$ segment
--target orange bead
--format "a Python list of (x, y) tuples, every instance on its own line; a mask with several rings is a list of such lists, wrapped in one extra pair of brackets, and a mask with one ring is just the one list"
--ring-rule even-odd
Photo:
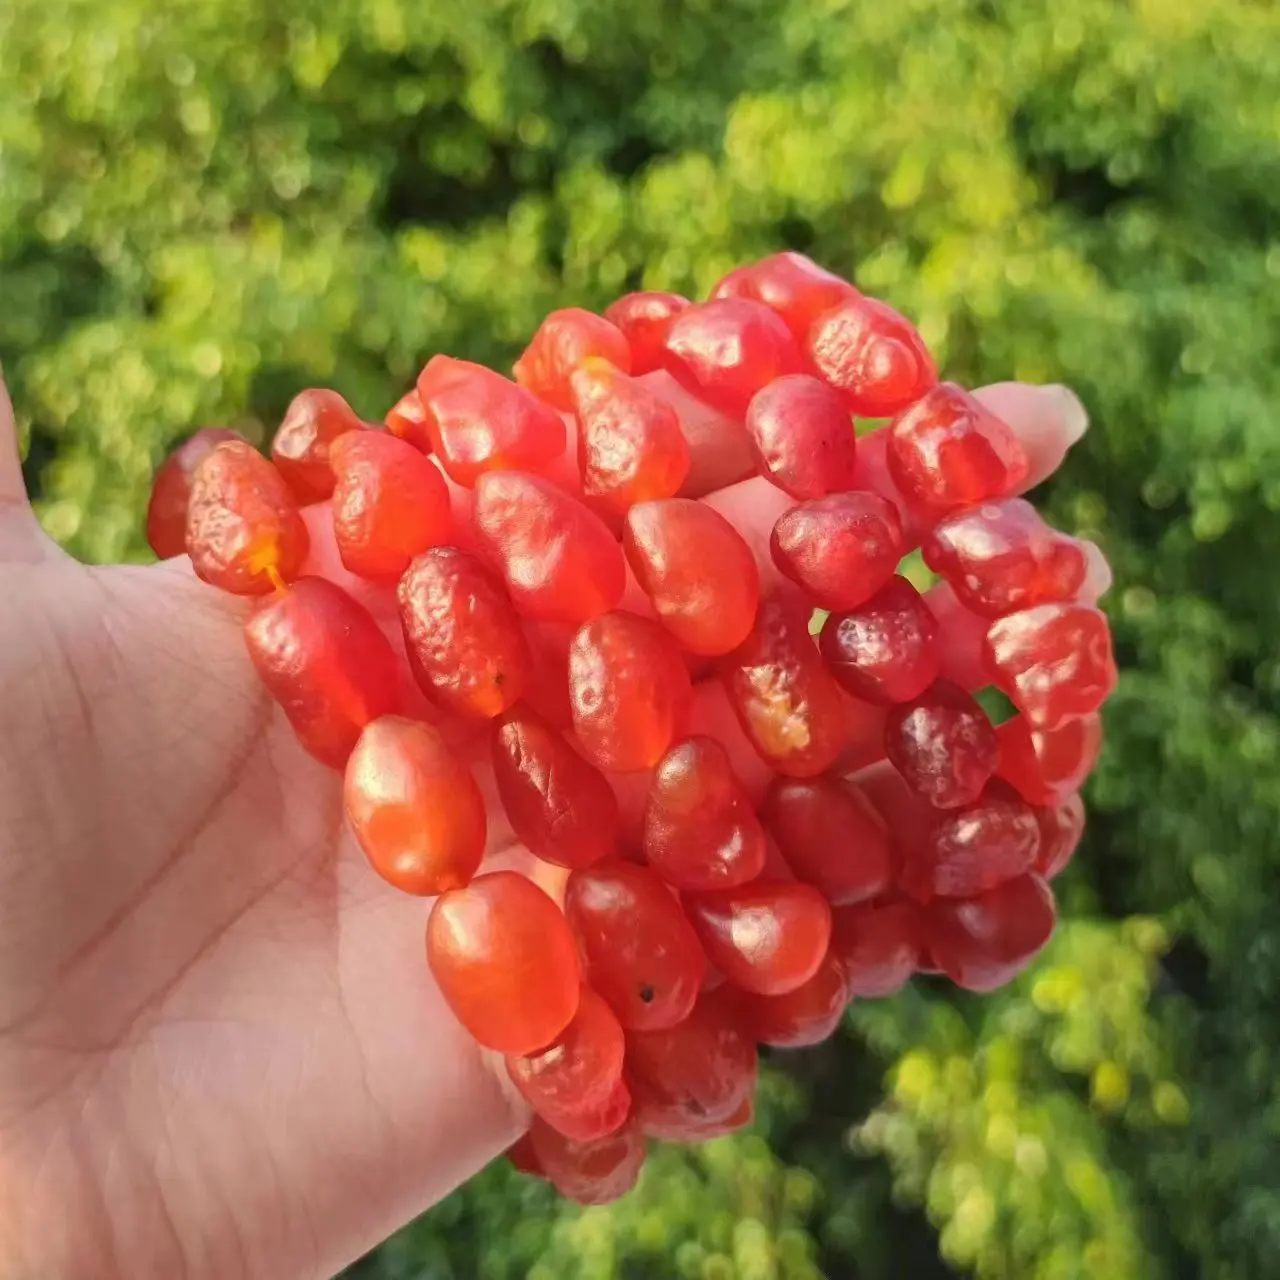
[(454, 547), (435, 547), (415, 559), (396, 588), (402, 629), (416, 681), (435, 703), (459, 714), (487, 718), (499, 716), (519, 699), (529, 679), (532, 659), (514, 607), (500, 585), (478, 559)]
[(1036, 808), (1036, 814), (1040, 829), (1040, 843), (1035, 866), (1035, 872), (1047, 881), (1051, 881), (1065, 869), (1077, 850), (1085, 831), (1086, 815), (1083, 803), (1078, 794), (1071, 794), (1051, 806)]
[(755, 621), (760, 597), (759, 572), (750, 548), (734, 527), (716, 511), (695, 500), (676, 498), (637, 504), (627, 513), (622, 545), (637, 582), (649, 597), (664, 625), (688, 653), (717, 657), (731, 651), (746, 639)]
[(1029, 474), (1029, 458), (1019, 436), (974, 396), (953, 383), (936, 384), (914, 404), (900, 412), (888, 428), (886, 460), (890, 474), (899, 491), (920, 514), (933, 520), (969, 505), (1006, 497), (1019, 489)]
[(308, 389), (298, 394), (291, 402), (272, 442), (272, 460), (301, 503), (308, 504), (325, 500), (334, 491), (334, 477), (329, 455), (331, 445), (341, 435), (362, 429), (364, 424), (341, 395), (329, 389)]
[(658, 762), (683, 724), (693, 694), (687, 668), (673, 640), (657, 623), (624, 611), (614, 611), (584, 624), (571, 641), (569, 652), (569, 682), (575, 734), (589, 759), (605, 771), (626, 772), (650, 768)]
[(266, 595), (281, 580), (289, 581), (299, 573), (310, 549), (309, 534), (290, 489), (275, 467), (244, 441), (235, 440), (219, 444), (200, 461), (192, 475), (185, 541), (195, 572), (202, 580), (233, 594)]
[(998, 775), (1012, 784), (1027, 801), (1034, 805), (1054, 805), (1079, 789), (1096, 764), (1102, 744), (1102, 726), (1100, 717), (1094, 713), (1063, 722), (1056, 730), (1046, 731), (1033, 729), (1023, 716), (1015, 716), (997, 726), (995, 733), (999, 749)]
[(805, 373), (778, 378), (753, 396), (745, 419), (759, 473), (797, 499), (816, 499), (831, 493), (854, 490), (858, 484), (858, 449), (852, 416), (842, 396), (828, 385)]
[(765, 867), (766, 837), (748, 794), (735, 776), (722, 744), (707, 736), (695, 736), (678, 743), (662, 758), (652, 781), (645, 813), (644, 844), (646, 860), (670, 884), (682, 890), (706, 890), (738, 886), (756, 878)]
[(723, 661), (722, 678), (729, 699), (744, 730), (762, 759), (777, 771), (792, 777), (811, 777), (823, 772), (834, 763), (847, 742), (847, 723), (841, 692), (827, 671), (809, 633), (807, 611), (782, 594), (771, 594), (762, 600), (754, 628), (746, 641)]
[(679, 313), (667, 333), (665, 368), (695, 396), (741, 422), (754, 394), (777, 377), (801, 372), (801, 355), (794, 339), (782, 319), (768, 307), (758, 302), (734, 298), (723, 298), (691, 306)]
[(536, 1154), (530, 1134), (525, 1132), (504, 1154), (513, 1168), (525, 1175), (545, 1180), (546, 1175)]
[(718, 991), (704, 994), (686, 1020), (667, 1030), (629, 1032), (627, 1038), (627, 1070), (632, 1083), (635, 1117), (647, 1135), (675, 1141), (704, 1137), (707, 1126), (721, 1124), (738, 1115), (754, 1096), (757, 1074), (756, 1048), (735, 1020), (731, 1002)]
[(685, 909), (711, 963), (738, 987), (762, 995), (781, 995), (807, 982), (814, 975), (827, 952), (831, 929), (831, 907), (815, 889), (798, 881), (760, 881), (730, 889), (684, 895)]
[(878, 998), (892, 995), (902, 988), (916, 970), (919, 962), (923, 924), (921, 910), (908, 901), (896, 900), (881, 904), (866, 903), (836, 908), (833, 913), (831, 950), (841, 965), (852, 997)]
[(994, 618), (1047, 602), (1071, 600), (1078, 595), (1088, 576), (1088, 557), (1083, 544), (1048, 525), (1032, 504), (1018, 497), (965, 508), (938, 523), (925, 539), (922, 550), (926, 565), (949, 582), (963, 606), (983, 617)]
[(496, 729), (493, 745), (494, 774), (499, 795), (515, 835), (540, 859), (569, 868), (584, 867), (616, 851), (619, 835), (619, 812), (614, 792), (605, 777), (575, 751), (565, 738), (523, 703), (507, 713)]
[(435, 466), (410, 444), (391, 435), (371, 431), (350, 432), (332, 442), (329, 455), (335, 478), (332, 510), (336, 543), (344, 566), (356, 575), (378, 581), (398, 580), (416, 555), (449, 539), (453, 523), (447, 485)]
[(363, 731), (347, 764), (344, 785), (345, 813), (354, 836), (378, 874), (402, 891), (426, 897), (468, 884), (479, 866), (485, 845), (487, 826), (484, 799), (474, 778), (435, 729), (424, 723), (387, 715), (370, 723)]
[(155, 473), (146, 519), (146, 535), (148, 544), (159, 559), (168, 559), (184, 554), (187, 518), (193, 472), (202, 459), (221, 443), (243, 439), (236, 431), (222, 428), (204, 428), (196, 432), (171, 452)]
[(858, 292), (852, 285), (829, 272), (804, 255), (793, 252), (780, 252), (730, 271), (711, 291), (711, 298), (744, 298), (764, 303), (781, 316), (799, 342), (803, 342), (812, 323), (819, 316), (846, 301), (858, 297)]
[(617, 1200), (635, 1186), (646, 1157), (646, 1141), (638, 1125), (630, 1121), (608, 1136), (585, 1142), (577, 1142), (558, 1133), (549, 1125), (536, 1119), (530, 1131), (534, 1152), (545, 1175), (560, 1194), (583, 1205), (601, 1205)]
[(850, 998), (843, 967), (833, 951), (829, 951), (811, 978), (787, 993), (771, 996), (744, 994), (737, 999), (734, 1008), (745, 1030), (757, 1043), (779, 1048), (800, 1048), (822, 1043), (834, 1033), (839, 1025)]
[(580, 501), (549, 481), (520, 472), (504, 471), (487, 474), (476, 483), (473, 517), (478, 538), (484, 552), (501, 571), (513, 600), (522, 614), (536, 620), (582, 623), (615, 607), (623, 595), (626, 578), (622, 550), (605, 524)]
[(562, 732), (572, 730), (572, 716), (568, 685), (567, 649), (575, 628), (562, 624), (535, 623), (524, 626), (532, 657), (532, 671), (524, 693), (524, 701), (553, 727)]
[(431, 442), (425, 409), (415, 386), (403, 396), (387, 413), (384, 420), (387, 429), (392, 435), (404, 440), (424, 454), (431, 450)]
[(483, 366), (445, 356), (434, 356), (419, 376), (417, 387), (433, 449), (449, 476), (460, 485), (472, 487), (482, 473), (506, 469), (542, 470), (564, 452), (566, 437), (564, 421), (555, 410), (522, 387)]
[(640, 1030), (658, 1030), (677, 1025), (690, 1014), (707, 970), (703, 951), (675, 896), (650, 868), (611, 858), (570, 875), (565, 892), (565, 913), (578, 945), (588, 982), (610, 1005), (625, 1028)]
[(290, 589), (261, 603), (245, 623), (245, 638), (253, 664), (272, 697), (280, 704), (304, 748), (322, 762), (342, 768), (366, 725), (380, 717), (395, 714), (401, 710), (402, 690), (393, 650), (369, 612), (340, 588), (325, 579), (308, 577), (297, 580)]
[(579, 458), (584, 494), (601, 509), (620, 517), (635, 503), (672, 496), (679, 491), (689, 473), (689, 451), (676, 410), (641, 383), (626, 376), (605, 361), (593, 360), (580, 367), (570, 378), (571, 405), (579, 425)]
[(573, 939), (563, 915), (550, 897), (528, 879), (514, 872), (500, 871), (479, 876), (466, 887), (444, 893), (433, 907), (427, 928), (427, 958), (433, 974), (452, 1012), (481, 1045), (508, 1054), (529, 1054), (550, 1044), (568, 1025), (579, 1007), (580, 973)]
[[(507, 1055), (506, 1063), (510, 1079), (538, 1116), (565, 1136), (582, 1142), (605, 1136), (625, 1120), (631, 1099), (622, 1082), (625, 1041), (622, 1027), (605, 1002), (586, 985), (581, 990), (577, 1012), (563, 1032), (548, 1047), (527, 1055)], [(616, 1098), (621, 1085), (623, 1097)], [(615, 1112), (620, 1103), (621, 1115)]]
[(866, 491), (853, 491), (805, 501), (784, 512), (774, 526), (770, 542), (773, 561), (781, 572), (802, 588), (808, 600), (828, 610), (848, 610), (865, 603), (890, 581), (906, 549), (900, 520), (895, 507), (879, 495)]
[(805, 342), (809, 360), (825, 381), (843, 393), (853, 413), (867, 417), (882, 417), (901, 412), (924, 395), (937, 381), (935, 362), (916, 329), (905, 317), (883, 302), (856, 293), (837, 306), (821, 314), (806, 331)]
[(1030, 726), (1041, 731), (1058, 731), (1066, 721), (1097, 712), (1116, 687), (1117, 671), (1108, 620), (1099, 609), (1076, 603), (1049, 603), (1008, 615), (990, 625), (983, 647), (984, 662), (999, 687), (1009, 694)]
[(604, 361), (624, 375), (630, 370), (630, 349), (625, 335), (607, 319), (580, 308), (568, 308), (551, 312), (543, 321), (524, 353), (516, 362), (513, 372), (518, 383), (562, 412), (574, 410), (574, 398), (569, 385), (572, 374), (590, 360)]
[(791, 871), (801, 880), (814, 886), (834, 905), (846, 905), (878, 897), (892, 885), (895, 869), (890, 834), (883, 820), (855, 784), (823, 777), (807, 779), (778, 778), (773, 782), (762, 806), (761, 816)]
[(750, 1126), (754, 1119), (754, 1099), (748, 1097), (729, 1116), (722, 1120), (699, 1122), (691, 1120), (679, 1127), (678, 1140), (684, 1143), (697, 1144), (740, 1131)]
[(1007, 984), (1022, 971), (1048, 942), (1056, 922), (1056, 905), (1052, 890), (1037, 875), (1027, 874), (1006, 882), (978, 896), (960, 900), (940, 900), (928, 908), (926, 929), (934, 964), (961, 988), (985, 994)]
[(676, 316), (691, 305), (689, 300), (677, 294), (657, 291), (642, 291), (625, 295), (609, 306), (603, 315), (626, 336), (630, 348), (631, 372), (637, 376), (658, 370), (664, 366), (666, 336)]

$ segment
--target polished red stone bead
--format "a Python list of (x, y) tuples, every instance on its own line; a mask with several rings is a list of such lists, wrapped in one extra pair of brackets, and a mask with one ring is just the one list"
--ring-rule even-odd
[(732, 417), (743, 419), (751, 399), (761, 388), (781, 376), (801, 371), (801, 359), (793, 337), (778, 315), (763, 304), (737, 299), (722, 299), (692, 306), (678, 314), (668, 333), (666, 343), (668, 371), (694, 394)]
[(658, 1031), (628, 1032), (626, 1068), (635, 1103), (635, 1117), (649, 1136), (673, 1140), (702, 1137), (706, 1126), (731, 1120), (754, 1096), (757, 1074), (756, 1048), (737, 1022), (730, 1000), (718, 990), (701, 995), (691, 1014), (675, 1027)]
[(572, 729), (572, 715), (568, 684), (567, 649), (575, 628), (565, 624), (545, 623), (526, 623), (524, 629), (531, 653), (533, 666), (523, 696), (526, 703), (556, 729), (566, 732)]
[(694, 736), (676, 744), (660, 761), (650, 786), (644, 821), (644, 853), (649, 864), (670, 884), (685, 891), (733, 887), (755, 879), (765, 867), (765, 834), (748, 795), (733, 773), (727, 753), (719, 742), (707, 736)]
[(448, 541), (452, 531), (452, 513), (447, 485), (436, 466), (408, 443), (387, 433), (364, 430), (349, 432), (330, 443), (328, 460), (335, 482), (332, 494), (332, 518), (336, 545), (345, 568), (359, 576), (376, 581), (393, 582), (402, 576), (413, 558), (429, 548)]
[(460, 715), (488, 718), (499, 716), (519, 699), (530, 680), (532, 660), (518, 615), (501, 586), (477, 558), (454, 547), (435, 547), (413, 560), (397, 586), (397, 601), (406, 650), (416, 682), (434, 703)]
[(754, 628), (744, 643), (722, 661), (721, 674), (729, 701), (746, 734), (762, 759), (778, 772), (791, 777), (810, 777), (823, 772), (834, 763), (847, 743), (848, 723), (840, 693), (825, 667), (809, 633), (807, 611), (779, 592), (762, 599)]
[[(577, 1141), (588, 1141), (606, 1136), (625, 1121), (631, 1098), (622, 1081), (625, 1041), (623, 1029), (605, 1002), (587, 986), (581, 987), (576, 1014), (559, 1036), (544, 1048), (522, 1055), (508, 1055), (505, 1062), (512, 1082), (537, 1115), (562, 1134)], [(614, 1114), (615, 1097), (622, 1086), (621, 1114)]]
[(500, 570), (515, 606), (528, 618), (550, 622), (581, 623), (613, 608), (621, 599), (627, 579), (622, 550), (603, 520), (578, 499), (547, 479), (514, 471), (497, 471), (480, 477), (476, 485), (472, 516), (481, 549)]
[(920, 956), (921, 914), (916, 904), (903, 900), (876, 904), (869, 903), (838, 907), (833, 910), (831, 950), (842, 966), (851, 998), (878, 998), (891, 995), (901, 989), (916, 971)]
[(935, 526), (923, 543), (923, 556), (929, 568), (946, 578), (964, 606), (980, 616), (993, 618), (1046, 602), (1070, 600), (1081, 590), (1088, 572), (1088, 561), (1082, 543), (1049, 527), (1030, 503), (1018, 497), (986, 503), (952, 514)]
[(455, 1016), (481, 1045), (505, 1054), (529, 1054), (546, 1047), (564, 1031), (578, 1009), (582, 979), (573, 936), (557, 904), (536, 883), (513, 871), (503, 870), (480, 875), (464, 887), (447, 892), (437, 899), (427, 923), (427, 960), (440, 991)]
[(1115, 688), (1117, 674), (1107, 617), (1095, 607), (1080, 604), (1050, 603), (1009, 615), (992, 623), (984, 643), (984, 660), (995, 682), (1009, 695), (1035, 729), (1056, 730), (1067, 720), (1097, 711)]
[(775, 778), (761, 806), (761, 818), (793, 875), (816, 888), (834, 905), (846, 905), (873, 899), (884, 893), (894, 881), (895, 867), (890, 834), (883, 820), (855, 784), (826, 777), (807, 779)]
[(565, 423), (558, 412), (523, 387), (478, 364), (440, 355), (431, 359), (418, 377), (417, 388), (433, 450), (450, 477), (457, 483), (471, 488), (482, 473), (509, 469), (539, 472), (563, 454), (566, 442)]
[(193, 473), (204, 457), (220, 444), (231, 441), (242, 441), (242, 437), (233, 430), (222, 428), (204, 428), (197, 431), (170, 453), (155, 474), (146, 517), (146, 535), (148, 544), (159, 559), (169, 559), (185, 553), (187, 516)]
[(276, 589), (281, 579), (288, 581), (298, 576), (310, 551), (310, 537), (293, 492), (275, 467), (247, 442), (237, 439), (219, 443), (198, 462), (191, 475), (184, 542), (197, 577), (219, 588), (237, 595), (264, 595)]
[(1015, 494), (1030, 474), (1026, 450), (1012, 429), (963, 388), (949, 382), (937, 385), (891, 423), (887, 443), (887, 463), (892, 479), (908, 502), (921, 513), (932, 520), (962, 507)]
[(1015, 716), (998, 726), (996, 732), (1000, 756), (997, 772), (1017, 789), (1024, 798), (1033, 805), (1053, 805), (1079, 789), (1096, 764), (1102, 741), (1101, 719), (1096, 713), (1066, 721), (1052, 731), (1034, 730), (1023, 716)]
[(587, 360), (602, 360), (623, 374), (630, 372), (630, 349), (626, 336), (607, 319), (580, 308), (569, 308), (551, 312), (543, 321), (513, 370), (516, 382), (564, 413), (574, 410), (574, 398), (569, 385), (572, 376)]
[(1084, 833), (1086, 822), (1085, 808), (1079, 794), (1070, 794), (1055, 804), (1036, 808), (1036, 814), (1040, 827), (1040, 845), (1035, 864), (1035, 872), (1047, 881), (1051, 881), (1064, 869), (1076, 852)]
[(704, 947), (709, 960), (733, 985), (763, 995), (780, 995), (802, 985), (814, 975), (827, 951), (831, 924), (831, 907), (816, 889), (799, 881), (762, 880), (733, 888), (683, 895), (685, 911)]
[(835, 307), (861, 297), (853, 285), (824, 269), (804, 255), (789, 251), (774, 254), (758, 261), (732, 270), (717, 283), (710, 295), (713, 299), (740, 298), (764, 303), (779, 314), (791, 330), (798, 343), (802, 343), (816, 318)]
[(649, 596), (660, 619), (686, 652), (715, 657), (729, 652), (745, 641), (756, 619), (760, 593), (759, 573), (753, 553), (739, 532), (719, 512), (701, 502), (683, 497), (634, 505), (628, 513), (623, 530), (623, 549), (640, 588)]
[(638, 1123), (628, 1121), (607, 1136), (580, 1143), (559, 1133), (551, 1126), (536, 1118), (530, 1130), (531, 1143), (540, 1170), (561, 1195), (582, 1205), (602, 1205), (616, 1201), (635, 1187), (646, 1157), (646, 1142)]
[(800, 986), (780, 995), (767, 996), (745, 993), (738, 997), (734, 1009), (747, 1034), (758, 1043), (778, 1048), (797, 1048), (811, 1046), (827, 1040), (838, 1028), (850, 998), (844, 967), (834, 950), (829, 950), (815, 974)]
[(865, 603), (892, 578), (905, 550), (901, 523), (896, 508), (884, 498), (867, 490), (834, 494), (800, 503), (779, 516), (771, 535), (771, 552), (774, 563), (784, 575), (798, 584), (813, 602), (825, 609), (848, 610)]
[(921, 694), (937, 677), (941, 661), (939, 630), (936, 619), (916, 588), (905, 578), (895, 575), (872, 597), (854, 609), (831, 613), (824, 623), (819, 640), (820, 651), (832, 675), (852, 696), (879, 706), (908, 701)]
[(632, 772), (655, 766), (683, 727), (692, 697), (692, 684), (680, 650), (663, 628), (651, 620), (619, 609), (585, 623), (574, 636), (569, 649), (569, 686), (575, 734), (587, 757), (600, 768), (612, 772)]
[(740, 1131), (750, 1126), (754, 1119), (754, 1100), (749, 1098), (742, 1103), (729, 1116), (722, 1120), (697, 1122), (691, 1121), (681, 1127), (678, 1134), (667, 1135), (686, 1144), (697, 1144)]
[(571, 1123), (567, 1121), (560, 1124), (559, 1128), (567, 1136), (579, 1141), (597, 1140), (616, 1133), (625, 1126), (631, 1115), (633, 1102), (629, 1088), (624, 1079), (619, 1079), (608, 1096), (579, 1110)]
[(273, 440), (271, 449), (272, 461), (302, 504), (324, 501), (334, 489), (334, 473), (329, 461), (329, 447), (341, 435), (362, 429), (364, 424), (341, 395), (329, 389), (315, 388), (302, 391), (291, 402)]
[(656, 291), (641, 291), (625, 295), (606, 308), (604, 316), (626, 336), (630, 348), (631, 374), (638, 376), (663, 368), (666, 360), (666, 338), (675, 317), (691, 305), (689, 300), (675, 293)]
[(260, 603), (245, 623), (244, 634), (250, 657), (262, 682), (284, 712), (304, 749), (327, 765), (343, 768), (366, 724), (401, 711), (402, 687), (391, 644), (368, 610), (340, 588), (322, 577), (305, 577)]
[(1051, 937), (1057, 918), (1052, 891), (1039, 876), (1026, 873), (971, 899), (939, 899), (924, 911), (930, 955), (937, 968), (959, 986), (977, 992), (989, 992), (1007, 984), (1025, 968)]
[(434, 896), (467, 884), (478, 869), (486, 843), (487, 821), (484, 797), (469, 768), (443, 737), (428, 724), (398, 716), (382, 716), (366, 725), (348, 761), (344, 781), (344, 803), (348, 826), (376, 872), (396, 888), (420, 896)]
[(820, 316), (806, 332), (806, 350), (810, 361), (823, 379), (843, 393), (852, 412), (863, 417), (883, 417), (898, 413), (922, 397), (936, 382), (936, 365), (915, 327), (902, 315), (881, 301), (857, 294)]
[(588, 360), (571, 375), (569, 386), (571, 406), (579, 427), (578, 456), (584, 495), (615, 517), (623, 516), (636, 503), (671, 497), (678, 493), (689, 473), (690, 453), (676, 411), (643, 383), (627, 376), (605, 361)]
[(385, 414), (384, 423), (389, 433), (405, 441), (424, 453), (431, 450), (431, 439), (427, 423), (426, 412), (415, 385)]
[(606, 859), (572, 873), (565, 888), (564, 913), (581, 954), (586, 980), (609, 1004), (625, 1028), (653, 1032), (674, 1027), (689, 1017), (707, 973), (705, 953), (674, 894), (651, 868), (617, 859)]
[(887, 756), (912, 789), (937, 808), (951, 809), (969, 805), (979, 797), (995, 770), (999, 755), (996, 733), (985, 712), (972, 696), (949, 681), (938, 681), (914, 700), (892, 707), (885, 721), (884, 741)]
[(805, 373), (777, 378), (757, 392), (747, 408), (746, 421), (758, 470), (771, 482), (797, 499), (810, 499), (853, 489), (857, 482), (857, 442), (851, 414), (843, 398), (828, 385)]
[(533, 1146), (531, 1135), (527, 1132), (510, 1146), (504, 1154), (513, 1168), (523, 1174), (545, 1180), (546, 1176)]
[(493, 745), (494, 774), (499, 795), (515, 835), (536, 857), (569, 868), (585, 867), (615, 852), (620, 834), (617, 798), (605, 777), (575, 751), (566, 739), (525, 704), (520, 704), (505, 714), (496, 729)]
[(1040, 827), (1034, 810), (1008, 786), (996, 779), (975, 803), (935, 814), (925, 838), (908, 847), (899, 883), (904, 891), (923, 903), (938, 897), (972, 897), (1033, 869), (1039, 849)]

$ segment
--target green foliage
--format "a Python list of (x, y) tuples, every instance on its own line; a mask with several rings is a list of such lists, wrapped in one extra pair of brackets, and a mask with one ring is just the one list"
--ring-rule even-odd
[[(887, 1156), (900, 1191), (924, 1204), (940, 1228), (940, 1248), (946, 1260), (991, 1280), (1074, 1280), (1094, 1275), (1134, 1278), (1150, 1274), (1128, 1179), (1109, 1165), (1106, 1136), (1095, 1115), (1110, 1115), (1141, 1129), (1185, 1123), (1187, 1102), (1177, 1084), (1163, 1077), (1168, 1065), (1145, 1009), (1165, 935), (1159, 924), (1135, 918), (1120, 928), (1074, 920), (1062, 926), (1036, 968), (996, 1003), (975, 1002), (976, 1026), (955, 1009), (938, 1003), (924, 1033), (903, 1041), (901, 1023), (873, 1007), (856, 1007), (853, 1021), (881, 1051), (891, 1048), (899, 1055), (889, 1078), (889, 1094), (857, 1131), (862, 1149)], [(1072, 1077), (1088, 1079), (1087, 1099)]]
[(507, 362), (549, 305), (595, 305), (636, 284), (698, 291), (738, 260), (786, 244), (808, 251), (914, 314), (954, 377), (1069, 381), (1085, 396), (1095, 427), (1045, 497), (1065, 527), (1101, 540), (1118, 568), (1110, 608), (1126, 670), (1091, 798), (1092, 833), (1065, 886), (1070, 927), (1026, 981), (985, 1002), (957, 1001), (931, 986), (855, 1014), (852, 1036), (817, 1054), (786, 1058), (786, 1079), (756, 1138), (734, 1138), (698, 1157), (664, 1153), (632, 1202), (580, 1215), (492, 1170), (363, 1268), (384, 1276), (763, 1276), (944, 1274), (911, 1203), (922, 1206), (951, 1265), (986, 1276), (1196, 1275), (1233, 1280), (1280, 1274), (1279, 930), (1272, 907), (1280, 834), (1280, 426), (1280, 10), (1269, 0), (897, 0), (476, 0), (460, 6), (400, 0), (173, 0), (10, 0), (0, 13), (0, 348), (30, 442), (29, 474), (48, 528), (90, 560), (144, 555), (138, 529), (150, 468), (195, 423), (230, 422), (263, 439), (301, 385), (334, 384), (368, 417), (382, 413), (433, 350)]

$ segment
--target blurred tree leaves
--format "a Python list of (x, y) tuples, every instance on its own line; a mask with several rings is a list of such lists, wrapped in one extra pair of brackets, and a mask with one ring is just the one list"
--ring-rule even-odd
[(1280, 105), (1280, 9), (1268, 0), (898, 0), (475, 0), (460, 6), (397, 0), (170, 0), (9, 0), (0, 13), (0, 349), (30, 444), (28, 472), (48, 529), (86, 559), (143, 558), (140, 523), (150, 469), (174, 441), (202, 422), (227, 422), (265, 439), (292, 393), (311, 382), (335, 385), (367, 416), (380, 415), (434, 350), (507, 363), (549, 305), (598, 305), (636, 284), (700, 291), (736, 261), (786, 244), (812, 253), (915, 315), (953, 377), (1069, 381), (1089, 403), (1095, 427), (1044, 496), (1064, 527), (1101, 539), (1118, 568), (1110, 608), (1126, 670), (1091, 799), (1092, 832), (1064, 887), (1068, 925), (1038, 968), (1005, 995), (962, 1002), (931, 984), (852, 1015), (849, 1036), (817, 1054), (780, 1055), (757, 1130), (695, 1155), (664, 1152), (632, 1201), (581, 1215), (495, 1168), (361, 1268), (382, 1277), (932, 1277), (949, 1265), (990, 1277), (1197, 1276), (1240, 1280), (1280, 1274), (1280, 929), (1275, 920), (1280, 840)]

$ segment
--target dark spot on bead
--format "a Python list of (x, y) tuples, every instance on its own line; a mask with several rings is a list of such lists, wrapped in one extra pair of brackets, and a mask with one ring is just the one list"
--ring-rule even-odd
[(647, 1004), (652, 1003), (656, 996), (655, 989), (650, 985), (645, 984), (639, 990), (639, 997), (643, 1003)]

